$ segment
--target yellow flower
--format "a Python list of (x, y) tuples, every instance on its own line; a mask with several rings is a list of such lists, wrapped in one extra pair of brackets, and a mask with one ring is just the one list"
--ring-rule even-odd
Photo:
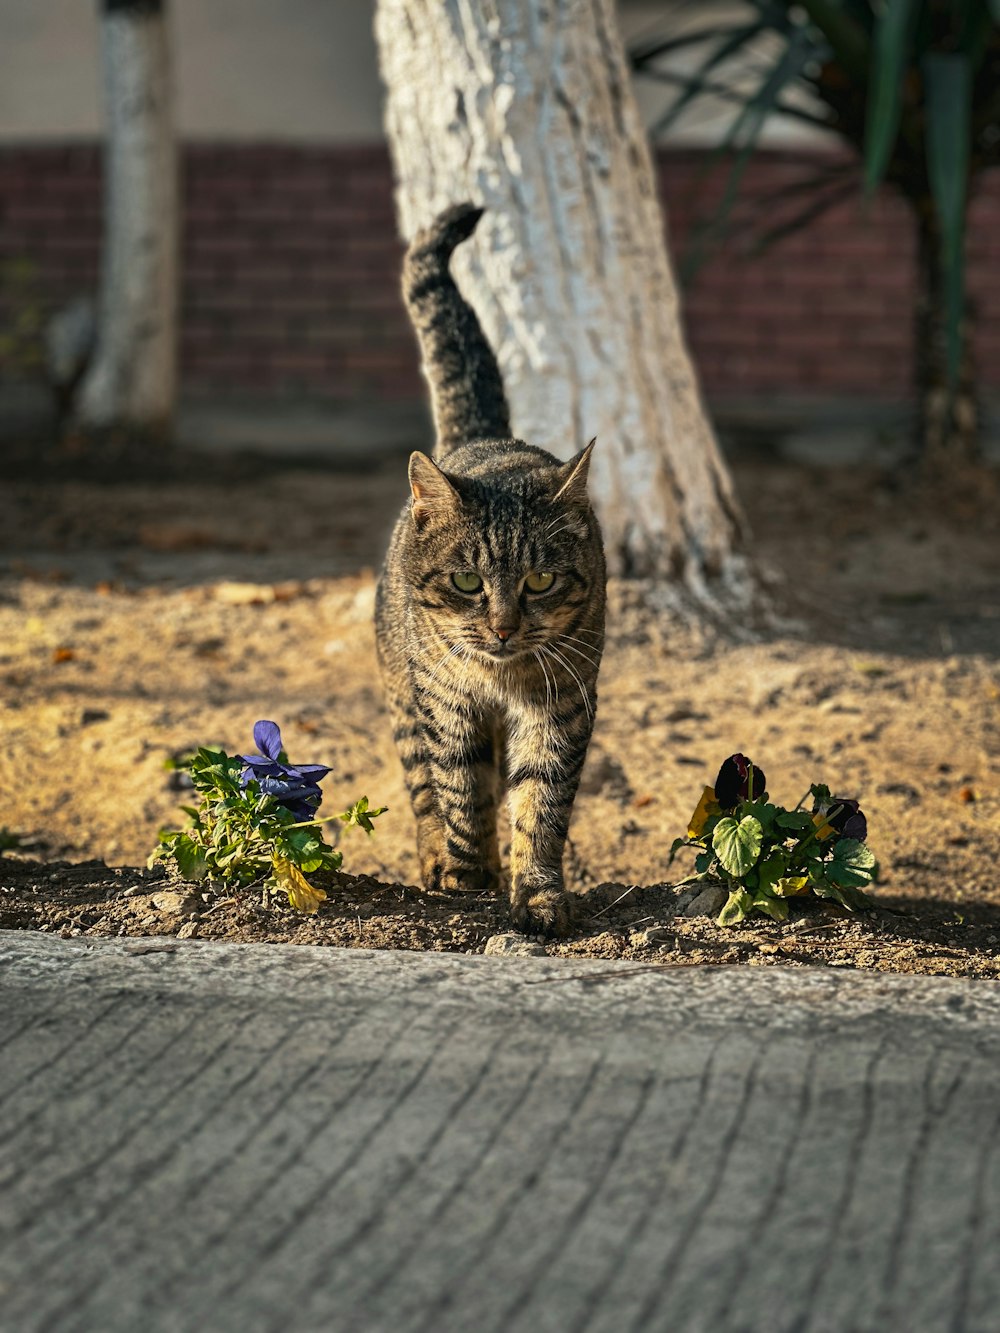
[(313, 887), (306, 879), (299, 867), (285, 858), (276, 855), (273, 860), (274, 878), (278, 887), (287, 893), (289, 903), (295, 909), (312, 915), (318, 911), (319, 903), (327, 897), (325, 891)]
[(722, 814), (721, 808), (716, 799), (715, 788), (706, 786), (695, 810), (691, 817), (687, 831), (688, 837), (693, 839), (701, 836), (708, 821), (711, 817)]
[(783, 898), (806, 895), (810, 890), (807, 876), (791, 876), (779, 879), (772, 886), (771, 891), (775, 896)]
[(817, 827), (817, 832), (816, 836), (818, 841), (822, 841), (834, 834), (835, 830), (831, 824), (827, 821), (826, 814), (825, 810), (813, 815), (813, 822)]

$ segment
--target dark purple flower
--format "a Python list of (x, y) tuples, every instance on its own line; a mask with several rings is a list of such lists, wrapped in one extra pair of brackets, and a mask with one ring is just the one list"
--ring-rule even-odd
[(853, 839), (859, 842), (864, 842), (867, 835), (867, 820), (857, 800), (834, 796), (831, 800), (829, 808), (825, 813), (827, 822), (840, 837)]
[[(736, 753), (724, 761), (715, 782), (714, 790), (719, 806), (724, 810), (732, 809), (740, 800), (757, 799), (763, 795), (766, 786), (765, 773), (746, 756), (741, 753)], [(751, 798), (749, 790), (749, 773), (752, 766), (753, 772), (753, 790)]]
[(255, 743), (261, 753), (241, 756), (245, 766), (241, 775), (241, 786), (245, 788), (250, 781), (257, 780), (262, 792), (290, 811), (299, 820), (310, 820), (323, 799), (318, 782), (331, 771), (327, 765), (291, 765), (282, 759), (283, 751), (279, 726), (272, 721), (260, 720), (255, 724), (253, 734)]

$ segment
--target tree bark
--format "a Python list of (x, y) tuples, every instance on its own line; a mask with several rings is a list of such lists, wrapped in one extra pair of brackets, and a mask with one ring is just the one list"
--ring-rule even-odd
[(168, 37), (162, 0), (102, 0), (101, 37), (108, 125), (105, 159), (105, 220), (96, 350), (77, 394), (76, 424), (87, 432), (124, 428), (157, 435), (169, 432), (176, 394), (176, 326), (178, 227), (178, 181), (173, 129)]
[(667, 254), (652, 161), (633, 94), (610, 0), (379, 0), (375, 22), (382, 72), (388, 91), (386, 121), (397, 174), (397, 203), (402, 232), (407, 239), (446, 205), (470, 198), (488, 209), (474, 239), (456, 254), (455, 270), (498, 356), (511, 408), (514, 434), (565, 459), (597, 435), (590, 490), (604, 531), (610, 570), (619, 574), (668, 577), (706, 603), (745, 598), (749, 588), (742, 551), (743, 526), (683, 339), (676, 287)]
[(947, 314), (942, 269), (940, 232), (933, 200), (928, 197), (915, 203), (918, 232), (918, 285), (915, 315), (915, 385), (918, 401), (916, 450), (922, 472), (932, 480), (954, 480), (974, 466), (978, 458), (979, 418), (969, 318), (965, 318), (958, 376), (954, 386), (949, 386)]

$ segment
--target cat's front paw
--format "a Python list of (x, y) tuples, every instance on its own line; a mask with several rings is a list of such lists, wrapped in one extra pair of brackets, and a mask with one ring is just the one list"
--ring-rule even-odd
[(572, 931), (575, 919), (575, 900), (564, 889), (538, 889), (534, 892), (514, 895), (511, 902), (511, 919), (516, 928), (527, 934), (535, 934), (551, 937), (563, 937)]
[(495, 888), (498, 876), (489, 867), (458, 867), (448, 866), (440, 869), (437, 886), (442, 891), (448, 893), (480, 893), (487, 892)]

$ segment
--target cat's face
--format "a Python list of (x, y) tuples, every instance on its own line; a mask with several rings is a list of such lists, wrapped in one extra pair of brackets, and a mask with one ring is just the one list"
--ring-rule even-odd
[(544, 519), (563, 529), (549, 538), (542, 527), (537, 531), (514, 510), (503, 527), (495, 530), (476, 521), (476, 513), (457, 523), (448, 541), (435, 544), (431, 565), (424, 571), (428, 581), (420, 591), (433, 614), (436, 629), (446, 640), (496, 660), (510, 660), (556, 639), (567, 630), (589, 596), (590, 582), (585, 562), (579, 558), (587, 530), (583, 522), (563, 513), (548, 513)]
[(500, 477), (493, 483), (446, 476), (434, 466), (410, 468), (414, 494), (414, 534), (408, 572), (415, 602), (429, 615), (435, 631), (445, 642), (485, 660), (500, 663), (532, 655), (543, 649), (562, 652), (604, 572), (598, 533), (585, 496), (586, 458), (575, 482), (566, 469), (581, 465), (579, 458), (562, 467)]

